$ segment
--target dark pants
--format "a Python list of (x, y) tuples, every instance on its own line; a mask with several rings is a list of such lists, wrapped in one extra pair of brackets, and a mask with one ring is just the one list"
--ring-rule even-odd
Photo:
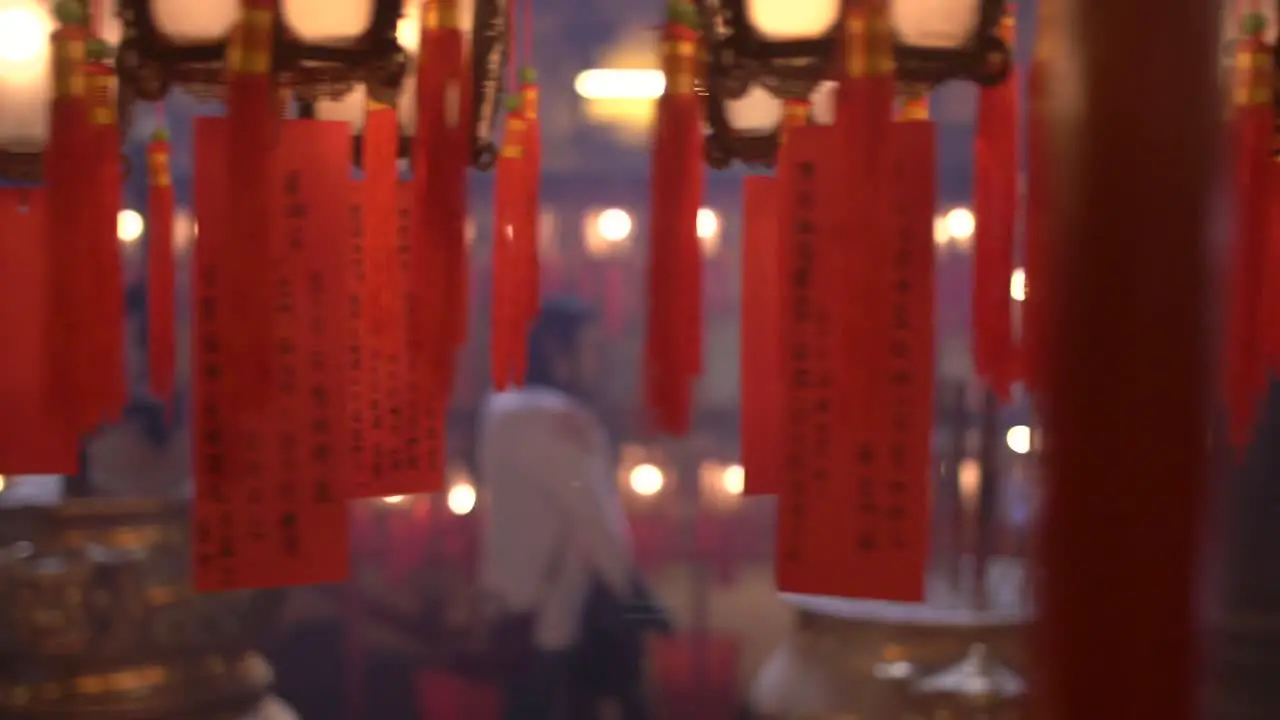
[(541, 651), (535, 658), (530, 669), (509, 679), (505, 686), (504, 699), (504, 720), (598, 720), (597, 710), (602, 702), (613, 702), (620, 708), (622, 720), (648, 720), (651, 716), (644, 685), (638, 674), (633, 682), (597, 684), (599, 667), (587, 667), (590, 657), (579, 650)]
[(290, 629), (268, 653), (276, 674), (276, 693), (293, 706), (303, 720), (348, 720), (348, 711), (354, 705), (347, 693), (352, 686), (350, 673), (362, 673), (360, 704), (365, 717), (377, 720), (415, 720), (418, 716), (414, 694), (413, 669), (410, 663), (399, 657), (371, 652), (364, 655), (362, 667), (351, 667), (343, 626), (337, 622), (303, 624)]
[(539, 651), (526, 671), (513, 674), (506, 683), (504, 690), (504, 720), (593, 720), (589, 701), (575, 677), (577, 655), (574, 650), (557, 651)]
[(597, 630), (593, 636), (585, 639), (586, 645), (577, 657), (578, 671), (575, 675), (587, 686), (585, 691), (592, 699), (592, 707), (598, 707), (602, 699), (616, 704), (621, 713), (622, 720), (647, 720), (651, 717), (645, 683), (643, 635), (628, 632), (620, 634)]

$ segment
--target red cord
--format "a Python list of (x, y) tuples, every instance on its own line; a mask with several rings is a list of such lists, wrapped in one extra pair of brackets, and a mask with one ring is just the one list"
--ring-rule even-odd
[(525, 66), (533, 67), (533, 23), (532, 0), (524, 0), (523, 6), (524, 14), (523, 42), (524, 48)]
[(518, 48), (516, 26), (517, 13), (516, 8), (520, 0), (510, 0), (508, 7), (508, 37), (511, 44), (508, 61), (507, 72), (507, 82), (509, 91), (514, 91), (518, 86), (517, 68), (518, 64)]

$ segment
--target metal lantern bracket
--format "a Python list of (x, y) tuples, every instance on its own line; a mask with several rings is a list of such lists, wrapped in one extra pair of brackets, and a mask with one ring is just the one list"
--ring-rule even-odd
[(511, 47), (512, 30), (509, 26), (508, 0), (475, 0), (472, 45), (472, 146), (473, 150), (472, 167), (481, 170), (490, 170), (495, 165), (497, 154), (495, 128), (504, 87), (503, 76), (508, 63), (515, 62)]
[[(406, 55), (396, 42), (395, 31), (401, 11), (401, 0), (376, 0), (373, 17), (368, 29), (356, 43), (342, 47), (307, 45), (294, 38), (281, 18), (276, 19), (276, 42), (273, 55), (274, 71), (280, 83), (293, 89), (300, 99), (338, 98), (360, 81), (369, 85), (371, 96), (380, 97), (395, 93), (404, 77)], [(224, 80), (224, 60), (228, 40), (190, 45), (174, 43), (159, 30), (151, 11), (151, 0), (121, 0), (120, 12), (125, 34), (116, 60), (123, 90), (142, 100), (160, 100), (174, 84), (186, 87), (199, 95), (217, 95)]]
[[(474, 0), (471, 51), (472, 60), (470, 100), (472, 167), (481, 171), (491, 170), (495, 165), (497, 154), (495, 128), (504, 89), (504, 71), (509, 63), (514, 61), (511, 51), (511, 29), (508, 25), (508, 0)], [(413, 137), (401, 136), (398, 157), (406, 159), (412, 158)], [(362, 138), (358, 135), (353, 138), (355, 165), (362, 165)], [(371, 97), (387, 104), (395, 104), (396, 88), (389, 88), (388, 98), (374, 95), (371, 87)]]

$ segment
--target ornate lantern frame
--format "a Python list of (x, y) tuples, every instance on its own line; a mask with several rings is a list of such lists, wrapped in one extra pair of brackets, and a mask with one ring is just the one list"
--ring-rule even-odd
[[(481, 171), (488, 171), (494, 167), (497, 157), (497, 144), (494, 138), (501, 99), (505, 88), (503, 72), (511, 58), (508, 5), (511, 0), (474, 0), (472, 22), (471, 53), (472, 57), (469, 118), (471, 118), (471, 167)], [(413, 136), (402, 135), (399, 142), (398, 157), (408, 159), (412, 156)], [(353, 158), (356, 165), (362, 164), (362, 136), (358, 134), (353, 137)], [(388, 104), (396, 103), (398, 84), (394, 87), (384, 88), (390, 95), (384, 98), (375, 97)]]
[[(340, 97), (358, 83), (366, 83), (375, 98), (393, 97), (405, 73), (406, 55), (396, 41), (395, 32), (401, 12), (401, 0), (374, 0), (373, 17), (365, 33), (349, 46), (337, 47), (304, 44), (294, 37), (281, 17), (276, 17), (273, 62), (274, 73), (281, 84), (293, 89), (302, 101), (323, 97)], [(224, 65), (228, 39), (192, 44), (175, 44), (161, 32), (152, 13), (150, 0), (119, 0), (124, 33), (117, 57), (117, 68), (121, 83), (122, 104), (132, 99), (159, 100), (175, 85), (190, 88), (197, 94), (215, 94), (224, 81)]]
[[(836, 78), (837, 56), (840, 45), (841, 23), (837, 22), (826, 34), (811, 39), (773, 42), (766, 39), (751, 25), (745, 10), (745, 0), (696, 0), (703, 25), (707, 56), (703, 83), (709, 131), (706, 147), (706, 161), (712, 168), (724, 168), (736, 160), (748, 166), (769, 167), (777, 160), (778, 130), (762, 134), (742, 134), (728, 123), (725, 103), (742, 97), (753, 84), (759, 84), (780, 100), (808, 99), (820, 81)], [(964, 80), (986, 86), (1000, 83), (1006, 77), (1011, 63), (1011, 50), (998, 33), (1006, 4), (1006, 0), (981, 0), (980, 15), (976, 29), (969, 42), (954, 48), (924, 48), (895, 43), (894, 52), (898, 82), (915, 87), (933, 87), (951, 80)]]

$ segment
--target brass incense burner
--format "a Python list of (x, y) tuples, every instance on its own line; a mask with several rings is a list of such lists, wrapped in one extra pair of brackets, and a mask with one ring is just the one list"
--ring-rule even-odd
[(247, 592), (197, 596), (190, 588), (186, 504), (155, 500), (86, 498), (0, 508), (0, 717), (18, 720), (127, 719), (227, 720), (248, 716), (264, 701), (272, 678), (270, 668), (251, 648), (273, 614), (265, 595)]
[[(989, 610), (795, 595), (782, 596), (797, 612), (792, 632), (761, 668), (751, 692), (753, 709), (761, 720), (1019, 720), (1025, 716), (1026, 687), (1019, 673), (1025, 666), (1023, 632), (1030, 617), (1022, 606), (997, 606)], [(1005, 565), (1013, 559), (998, 558)]]

